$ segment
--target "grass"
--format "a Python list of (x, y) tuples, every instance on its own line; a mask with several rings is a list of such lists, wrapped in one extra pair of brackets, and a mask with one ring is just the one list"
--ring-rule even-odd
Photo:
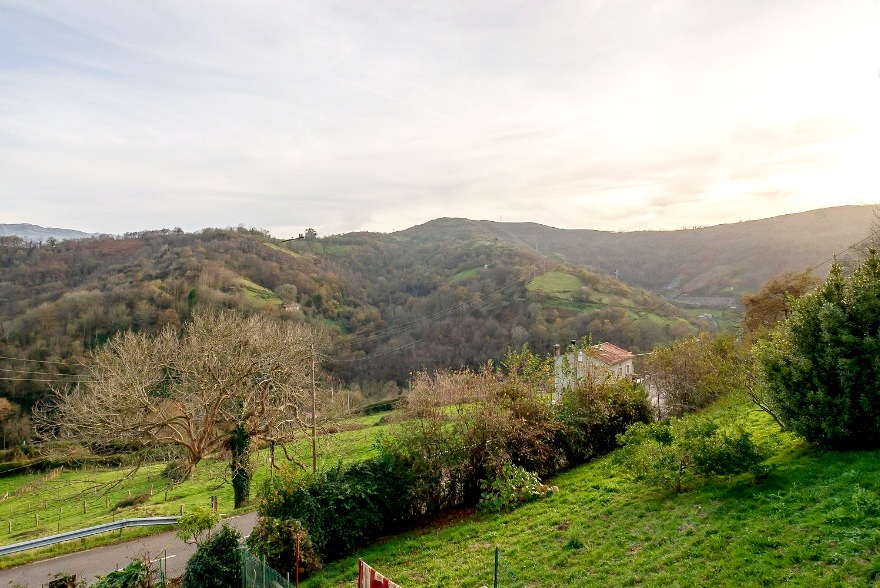
[[(426, 586), (492, 586), (495, 546), (500, 550), (499, 585), (541, 587), (572, 586), (759, 586), (788, 584), (796, 586), (874, 586), (880, 576), (880, 451), (830, 452), (811, 447), (779, 429), (768, 416), (743, 403), (731, 400), (715, 405), (709, 412), (744, 425), (758, 442), (772, 450), (770, 477), (757, 486), (749, 475), (707, 481), (682, 494), (668, 494), (629, 480), (613, 454), (550, 479), (561, 491), (504, 515), (484, 515), (465, 510), (363, 548), (357, 554), (326, 566), (324, 571), (303, 583), (305, 587), (349, 586), (355, 581), (357, 556), (407, 588)], [(360, 460), (373, 454), (376, 436), (387, 430), (380, 413), (339, 423), (340, 432), (320, 436), (321, 467)], [(116, 518), (165, 507), (174, 511), (181, 504), (209, 504), (211, 494), (219, 494), (223, 513), (231, 509), (231, 490), (227, 484), (218, 490), (216, 483), (226, 464), (220, 461), (206, 461), (191, 480), (172, 489), (166, 504), (163, 491), (140, 505), (117, 511)], [(0, 479), (0, 492), (27, 484), (35, 484), (25, 495), (31, 506), (76, 486), (79, 493), (69, 497), (81, 502), (83, 480), (120, 475), (110, 472), (67, 472), (48, 482), (37, 475)], [(145, 475), (155, 481), (159, 466), (149, 466), (118, 490), (117, 500), (149, 489)], [(56, 546), (55, 551), (27, 552), (35, 559), (118, 540), (114, 533), (78, 543)], [(310, 441), (304, 440), (289, 447), (298, 460), (310, 463)], [(266, 451), (256, 454), (256, 484), (268, 474)], [(69, 520), (97, 524), (98, 511), (83, 517), (73, 503)], [(0, 503), (0, 518), (12, 512), (6, 500)], [(0, 565), (6, 567), (23, 561), (8, 557)], [(127, 539), (144, 530), (124, 531)]]
[(450, 280), (451, 283), (457, 283), (471, 279), (475, 277), (479, 274), (479, 268), (475, 267), (473, 268), (465, 269), (455, 274)]
[(500, 548), (500, 586), (759, 586), (788, 584), (796, 586), (872, 586), (880, 576), (880, 452), (828, 452), (806, 446), (794, 437), (780, 432), (770, 418), (744, 404), (729, 402), (713, 408), (718, 414), (731, 415), (748, 427), (757, 440), (773, 448), (773, 473), (759, 486), (748, 476), (711, 480), (682, 494), (667, 494), (629, 480), (611, 455), (551, 479), (560, 491), (506, 515), (467, 514), (459, 523), (426, 527), (364, 547), (357, 555), (327, 566), (324, 571), (303, 584), (310, 587), (351, 585), (355, 580), (357, 556), (362, 558), (402, 586), (492, 586), (494, 547)]
[(741, 318), (741, 311), (726, 309), (700, 308), (689, 307), (685, 308), (680, 307), (677, 312), (688, 316), (694, 319), (698, 318), (700, 315), (709, 314), (713, 315), (718, 325), (719, 330), (724, 331), (728, 331), (732, 330), (740, 324)]
[[(255, 505), (234, 511), (232, 488), (226, 478), (227, 461), (220, 459), (207, 459), (198, 464), (194, 476), (182, 483), (171, 487), (162, 474), (165, 464), (149, 464), (133, 472), (129, 469), (105, 469), (65, 470), (54, 477), (41, 473), (0, 478), (0, 497), (9, 492), (8, 498), (0, 501), (0, 544), (7, 545), (38, 537), (126, 518), (152, 516), (175, 515), (196, 505), (209, 506), (213, 495), (218, 495), (220, 513), (235, 514), (254, 509)], [(324, 468), (365, 459), (375, 454), (375, 439), (388, 429), (380, 421), (388, 412), (344, 420), (333, 427), (337, 432), (318, 436), (318, 468)], [(100, 535), (76, 542), (68, 542), (4, 557), (0, 562), (0, 569), (45, 558), (148, 534), (165, 531), (168, 527), (152, 527)], [(288, 454), (307, 471), (311, 468), (311, 440), (305, 438), (288, 445)], [(269, 475), (269, 455), (266, 449), (254, 453), (252, 463), (255, 467), (252, 487), (255, 491)], [(286, 462), (282, 452), (276, 449), (276, 464)]]
[(527, 284), (527, 290), (534, 292), (541, 292), (554, 297), (567, 299), (576, 297), (580, 295), (583, 284), (581, 280), (575, 276), (562, 272), (552, 271), (538, 276)]
[(236, 279), (236, 287), (245, 293), (246, 296), (259, 301), (267, 302), (278, 307), (282, 304), (282, 300), (276, 293), (253, 282), (244, 278), (240, 277)]

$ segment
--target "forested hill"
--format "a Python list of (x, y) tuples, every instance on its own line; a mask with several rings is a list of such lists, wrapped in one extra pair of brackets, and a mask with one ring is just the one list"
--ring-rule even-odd
[(338, 337), (326, 366), (343, 381), (379, 395), (405, 385), (411, 371), (442, 366), (473, 366), (503, 355), (507, 348), (527, 343), (545, 353), (555, 343), (592, 334), (596, 339), (610, 340), (638, 351), (699, 329), (699, 321), (655, 295), (585, 269), (567, 266), (505, 243), (450, 238), (437, 242), (418, 242), (405, 236), (361, 233), (283, 243), (255, 229), (209, 229), (192, 234), (168, 230), (38, 244), (0, 236), (0, 394), (25, 406), (53, 386), (76, 383), (83, 355), (115, 333), (127, 329), (149, 332), (185, 321), (199, 306), (216, 306), (275, 315), (284, 319), (320, 322)]
[(712, 293), (730, 286), (755, 291), (769, 275), (813, 265), (867, 235), (873, 217), (869, 208), (852, 207), (684, 232), (612, 234), (593, 231), (562, 231), (539, 226), (444, 219), (393, 234), (359, 233), (282, 242), (257, 229), (207, 229), (194, 234), (167, 230), (61, 241), (29, 242), (16, 237), (0, 236), (0, 395), (25, 406), (54, 386), (75, 382), (80, 372), (79, 359), (120, 330), (156, 331), (166, 324), (179, 325), (201, 306), (220, 306), (324, 324), (337, 338), (326, 366), (342, 381), (381, 396), (407, 384), (411, 372), (425, 368), (471, 366), (502, 356), (508, 347), (528, 344), (538, 352), (548, 352), (554, 344), (589, 335), (640, 352), (658, 343), (717, 326), (696, 317), (717, 310), (679, 308), (639, 285), (669, 284), (681, 276), (679, 288), (666, 294), (670, 298), (701, 280), (722, 286), (706, 286), (701, 292)]
[[(800, 271), (817, 265), (869, 235), (874, 218), (875, 206), (843, 206), (732, 224), (668, 231), (613, 232), (590, 230), (563, 230), (532, 223), (504, 223), (458, 219), (439, 219), (399, 233), (419, 241), (449, 237), (497, 240), (533, 251), (555, 259), (603, 273), (619, 275), (620, 279), (630, 285), (664, 293), (685, 291), (697, 295), (730, 295), (731, 289), (737, 296), (755, 291), (770, 278), (786, 271)], [(827, 272), (827, 265), (819, 269)]]

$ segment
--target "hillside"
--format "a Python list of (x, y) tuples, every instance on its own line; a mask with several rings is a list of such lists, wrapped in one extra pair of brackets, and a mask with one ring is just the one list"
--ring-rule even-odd
[[(198, 233), (166, 230), (41, 243), (0, 236), (0, 394), (26, 409), (52, 386), (76, 383), (83, 355), (118, 331), (129, 329), (150, 332), (185, 321), (198, 306), (218, 306), (319, 323), (338, 337), (325, 367), (344, 384), (376, 397), (398, 394), (415, 371), (437, 367), (475, 367), (488, 358), (501, 358), (508, 347), (526, 344), (538, 352), (549, 352), (553, 344), (588, 336), (644, 353), (654, 345), (736, 321), (730, 310), (676, 306), (664, 298), (684, 300), (683, 293), (723, 296), (736, 301), (739, 291), (755, 290), (768, 276), (822, 262), (867, 235), (874, 215), (868, 207), (843, 207), (764, 220), (684, 231), (628, 233), (559, 230), (537, 225), (442, 219), (393, 234), (357, 233), (282, 242), (257, 229), (206, 229)], [(716, 317), (707, 322), (697, 317), (708, 312)]]
[(31, 224), (0, 224), (0, 237), (9, 236), (17, 236), (26, 241), (40, 242), (52, 239), (58, 240), (71, 239), (84, 239), (95, 235), (71, 229), (47, 227), (43, 227)]
[(874, 586), (879, 576), (880, 477), (877, 451), (833, 453), (812, 448), (779, 430), (766, 415), (745, 404), (730, 402), (713, 408), (746, 422), (751, 433), (775, 453), (769, 462), (774, 468), (768, 479), (756, 485), (750, 475), (709, 480), (681, 494), (669, 494), (629, 480), (613, 454), (550, 479), (560, 492), (522, 506), (511, 514), (484, 515), (469, 511), (459, 512), (357, 551), (357, 555), (334, 563), (302, 585), (308, 587), (349, 585), (355, 578), (359, 556), (393, 580), (409, 588), (444, 585), (492, 586), (495, 546), (499, 548), (499, 586), (531, 586), (537, 588), (627, 586)]
[(668, 294), (684, 292), (706, 296), (729, 296), (732, 290), (735, 297), (755, 291), (770, 278), (786, 271), (800, 271), (820, 264), (867, 236), (874, 221), (874, 206), (843, 206), (732, 224), (668, 231), (609, 232), (592, 230), (563, 230), (532, 223), (503, 223), (457, 219), (439, 219), (400, 233), (416, 240), (427, 241), (449, 237), (503, 241), (578, 266), (590, 268), (601, 273), (615, 275), (630, 285)]
[[(533, 349), (548, 350), (554, 343), (593, 334), (596, 339), (608, 339), (637, 351), (694, 331), (706, 325), (654, 295), (585, 269), (542, 260), (530, 252), (505, 244), (449, 239), (440, 244), (418, 244), (395, 235), (355, 234), (282, 243), (257, 230), (209, 229), (192, 235), (178, 231), (150, 231), (120, 238), (102, 237), (39, 244), (5, 239), (0, 244), (0, 394), (26, 408), (54, 385), (74, 384), (81, 372), (80, 359), (115, 333), (127, 329), (150, 332), (185, 321), (198, 306), (217, 306), (324, 324), (338, 339), (325, 367), (346, 384), (376, 396), (395, 395), (414, 371), (442, 366), (475, 366), (489, 358), (500, 358), (509, 346), (531, 345)], [(567, 285), (562, 290), (553, 285), (561, 280)]]

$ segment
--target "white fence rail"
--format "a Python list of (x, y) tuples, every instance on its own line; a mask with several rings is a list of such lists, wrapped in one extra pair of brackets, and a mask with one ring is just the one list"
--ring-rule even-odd
[(0, 546), (0, 556), (6, 555), (34, 548), (42, 547), (69, 540), (82, 538), (92, 535), (129, 527), (176, 524), (180, 517), (174, 516), (162, 516), (158, 517), (124, 519), (95, 526), (30, 540), (6, 546)]

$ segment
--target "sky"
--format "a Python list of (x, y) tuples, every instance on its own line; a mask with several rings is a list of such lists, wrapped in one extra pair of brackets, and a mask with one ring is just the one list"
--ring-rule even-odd
[(158, 228), (257, 227), (285, 239), (312, 227), (321, 235), (358, 231), (395, 231), (442, 217), (535, 222), (557, 227), (614, 230), (674, 229), (743, 221), (830, 206), (880, 203), (880, 2), (876, 0), (453, 0), (410, 2), (391, 0), (0, 0), (0, 223), (25, 223), (113, 234)]

